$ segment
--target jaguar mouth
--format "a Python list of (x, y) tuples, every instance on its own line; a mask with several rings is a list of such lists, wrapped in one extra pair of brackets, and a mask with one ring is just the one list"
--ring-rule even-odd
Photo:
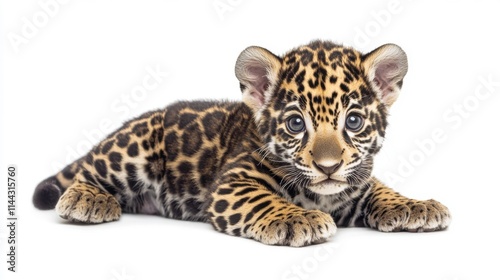
[(327, 178), (323, 180), (309, 185), (309, 189), (314, 192), (320, 194), (322, 194), (326, 195), (339, 193), (346, 189), (348, 187), (348, 183), (345, 181), (338, 180), (330, 178)]
[(315, 185), (318, 184), (347, 184), (347, 182), (345, 181), (338, 180), (330, 178), (328, 178), (326, 179), (315, 184)]

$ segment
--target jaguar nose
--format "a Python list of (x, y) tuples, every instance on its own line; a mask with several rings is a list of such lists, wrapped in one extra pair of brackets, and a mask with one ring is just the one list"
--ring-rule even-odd
[(334, 173), (340, 168), (343, 163), (343, 160), (341, 160), (341, 161), (332, 165), (325, 165), (319, 164), (314, 161), (313, 162), (313, 166), (321, 171), (328, 176), (329, 176)]

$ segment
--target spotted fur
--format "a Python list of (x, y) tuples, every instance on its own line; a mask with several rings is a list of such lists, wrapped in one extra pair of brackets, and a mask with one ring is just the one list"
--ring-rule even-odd
[(315, 41), (292, 50), (280, 57), (260, 47), (249, 47), (241, 53), (236, 64), (236, 75), (240, 82), (244, 102), (179, 102), (129, 121), (93, 148), (88, 154), (38, 185), (33, 200), (38, 209), (55, 209), (62, 218), (77, 222), (96, 223), (118, 220), (122, 212), (154, 214), (176, 219), (209, 222), (220, 232), (254, 239), (267, 244), (301, 246), (324, 241), (335, 233), (337, 226), (363, 226), (385, 231), (430, 231), (445, 229), (451, 220), (447, 207), (433, 200), (419, 201), (403, 197), (371, 176), (373, 158), (381, 148), (387, 125), (388, 110), (398, 97), (407, 68), (406, 55), (397, 45), (387, 44), (367, 54), (326, 41)]

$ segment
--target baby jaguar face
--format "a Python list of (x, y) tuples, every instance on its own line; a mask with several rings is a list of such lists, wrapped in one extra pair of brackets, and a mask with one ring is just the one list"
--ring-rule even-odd
[(387, 124), (386, 120), (388, 109), (397, 98), (407, 69), (406, 54), (396, 45), (385, 45), (368, 54), (364, 55), (355, 50), (328, 42), (316, 41), (310, 44), (294, 49), (280, 58), (261, 48), (251, 47), (244, 51), (238, 60), (236, 72), (242, 86), (245, 102), (253, 108), (261, 137), (266, 144), (266, 149), (286, 164), (282, 168), (286, 178), (296, 185), (308, 188), (312, 191), (321, 194), (334, 194), (340, 192), (351, 186), (363, 184), (370, 178), (373, 165), (373, 157), (381, 148)]

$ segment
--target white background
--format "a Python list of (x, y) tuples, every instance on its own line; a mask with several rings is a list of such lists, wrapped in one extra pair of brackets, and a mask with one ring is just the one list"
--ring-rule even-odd
[[(305, 279), (414, 279), (439, 280), (499, 279), (498, 203), (500, 192), (498, 178), (500, 101), (499, 6), (493, 1), (280, 1), (211, 0), (203, 1), (74, 1), (50, 7), (49, 17), (42, 7), (47, 1), (1, 1), (1, 81), (1, 209), (1, 279)], [(124, 215), (119, 222), (93, 226), (68, 225), (52, 211), (36, 211), (30, 199), (36, 185), (77, 153), (84, 151), (99, 138), (100, 131), (117, 127), (122, 122), (145, 111), (163, 107), (177, 99), (240, 99), (240, 90), (233, 71), (237, 54), (249, 45), (263, 46), (278, 54), (317, 38), (326, 39), (354, 46), (365, 53), (388, 41), (399, 45), (408, 53), (409, 69), (400, 98), (392, 108), (386, 143), (376, 162), (375, 174), (405, 195), (421, 199), (434, 198), (449, 206), (453, 216), (451, 227), (445, 232), (420, 234), (402, 233), (388, 234), (366, 229), (342, 229), (327, 244), (300, 248), (266, 246), (247, 239), (231, 237), (215, 232), (209, 224), (185, 222), (149, 216)], [(6, 261), (6, 168), (11, 163), (18, 165), (18, 273), (8, 272)], [(151, 67), (169, 73), (155, 88), (140, 95), (138, 89)], [(490, 80), (495, 83), (487, 91), (481, 80)], [(442, 135), (439, 139), (429, 140), (435, 132)]]

